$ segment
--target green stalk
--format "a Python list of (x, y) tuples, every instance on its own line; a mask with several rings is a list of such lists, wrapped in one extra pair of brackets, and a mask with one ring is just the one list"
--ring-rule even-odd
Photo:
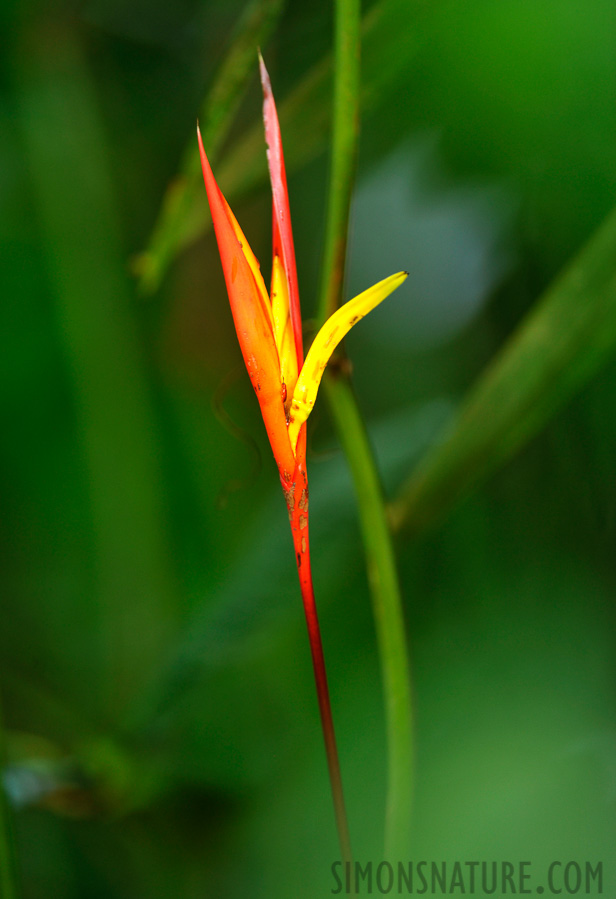
[(334, 75), (334, 89), (332, 155), (324, 256), (319, 305), (317, 317), (320, 322), (325, 321), (339, 305), (343, 286), (347, 245), (350, 204), (355, 174), (359, 128), (360, 82), (360, 0), (336, 0)]
[[(370, 586), (383, 682), (388, 749), (388, 780), (385, 829), (385, 853), (392, 859), (403, 858), (408, 854), (410, 831), (412, 732), (410, 676), (400, 588), (384, 499), (373, 454), (350, 384), (341, 367), (336, 377), (330, 375), (324, 379), (326, 392), (337, 431), (351, 470), (356, 491)], [(360, 13), (358, 0), (336, 0), (336, 34), (334, 68), (334, 102), (331, 179), (328, 203), (324, 265), (317, 321), (321, 323), (341, 304), (350, 206), (355, 170), (358, 136), (360, 77), (359, 73)]]
[(384, 692), (388, 753), (388, 778), (385, 831), (385, 853), (393, 860), (408, 856), (410, 831), (410, 811), (412, 792), (412, 728), (410, 670), (406, 641), (401, 592), (383, 494), (368, 436), (348, 378), (336, 371), (324, 377), (325, 392), (341, 443), (349, 464), (355, 488), (375, 621)]

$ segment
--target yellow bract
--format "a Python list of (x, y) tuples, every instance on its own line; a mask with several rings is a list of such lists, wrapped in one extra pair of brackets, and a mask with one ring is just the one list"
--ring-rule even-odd
[(274, 337), (279, 356), (282, 383), (286, 386), (288, 400), (286, 404), (287, 409), (294, 390), (298, 374), (297, 358), (293, 330), (290, 316), (288, 284), (283, 265), (277, 254), (273, 260), (271, 287), (271, 305), (273, 320)]
[(314, 405), (323, 372), (335, 348), (354, 325), (404, 282), (408, 272), (399, 272), (379, 282), (342, 306), (330, 317), (317, 334), (310, 348), (296, 382), (289, 408), (289, 438), (294, 452), (301, 426), (307, 419)]
[(406, 279), (408, 272), (399, 272), (379, 282), (342, 306), (329, 318), (315, 337), (299, 374), (293, 329), (290, 315), (288, 282), (282, 261), (277, 254), (273, 260), (270, 299), (262, 277), (259, 263), (251, 249), (231, 209), (223, 198), (229, 220), (240, 245), (241, 250), (251, 269), (264, 313), (269, 320), (278, 353), (284, 404), (288, 423), (288, 434), (292, 449), (295, 454), (300, 428), (312, 411), (316, 398), (323, 372), (332, 354), (342, 339), (355, 324), (389, 295)]

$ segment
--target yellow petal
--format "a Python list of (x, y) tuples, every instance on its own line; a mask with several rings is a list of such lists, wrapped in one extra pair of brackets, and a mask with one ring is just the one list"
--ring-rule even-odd
[(400, 272), (382, 280), (341, 307), (330, 317), (317, 334), (307, 355), (297, 381), (293, 394), (289, 412), (289, 436), (292, 447), (295, 447), (301, 425), (306, 421), (314, 405), (323, 372), (335, 348), (354, 325), (404, 282), (408, 272)]
[(297, 380), (298, 372), (297, 358), (293, 330), (290, 315), (288, 284), (283, 264), (279, 256), (275, 255), (273, 261), (271, 287), (271, 299), (273, 320), (274, 336), (279, 355), (281, 374), (281, 379), (288, 392), (288, 407)]

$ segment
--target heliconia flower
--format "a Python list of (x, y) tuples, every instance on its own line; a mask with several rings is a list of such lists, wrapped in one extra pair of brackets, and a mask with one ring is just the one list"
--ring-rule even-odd
[(215, 180), (197, 128), (203, 174), (233, 317), (243, 357), (256, 394), (279, 473), (289, 513), (302, 594), (306, 615), (340, 839), (348, 847), (348, 835), (320, 635), (312, 584), (308, 536), (308, 487), (306, 469), (306, 421), (313, 407), (323, 372), (334, 350), (353, 325), (384, 299), (406, 279), (407, 272), (397, 273), (378, 283), (338, 309), (316, 335), (304, 362), (300, 305), (286, 177), (278, 118), (269, 78), (263, 60), (259, 57), (264, 100), (264, 118), (268, 162), (273, 198), (273, 256), (270, 294), (267, 289), (257, 260)]

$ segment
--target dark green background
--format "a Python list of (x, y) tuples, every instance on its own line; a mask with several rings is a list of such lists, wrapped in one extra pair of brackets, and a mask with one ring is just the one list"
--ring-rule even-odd
[[(68, 4), (4, 3), (0, 122), (1, 510), (2, 591), (0, 680), (17, 851), (25, 898), (326, 897), (335, 885), (329, 867), (338, 854), (309, 656), (284, 504), (250, 384), (243, 373), (212, 234), (180, 253), (155, 295), (140, 296), (130, 265), (148, 241), (162, 199), (242, 7), (239, 2), (93, 2)], [(433, 443), (465, 393), (544, 289), (610, 211), (616, 191), (616, 25), (610, 0), (381, 0), (384, 24), (364, 47), (364, 82), (374, 90), (365, 103), (348, 278), (349, 296), (399, 268), (411, 271), (407, 283), (348, 338), (356, 388), (390, 497)], [(532, 860), (533, 885), (551, 860), (604, 861), (604, 894), (613, 894), (616, 787), (614, 641), (616, 502), (616, 363), (613, 359), (545, 430), (441, 523), (415, 541), (402, 533), (396, 541), (411, 647), (416, 730), (414, 837), (409, 859)], [(310, 427), (311, 522), (314, 572), (355, 853), (363, 861), (381, 859), (386, 749), (378, 664), (353, 492), (324, 404), (318, 403)], [(290, 3), (264, 52), (279, 102), (332, 47), (332, 9), (322, 1)], [(289, 176), (304, 317), (315, 313), (328, 167), (324, 151)], [(233, 206), (268, 278), (272, 213), (264, 180)], [(219, 161), (261, 114), (256, 70)], [(242, 442), (217, 421), (211, 400), (227, 379), (224, 408), (259, 448)]]

